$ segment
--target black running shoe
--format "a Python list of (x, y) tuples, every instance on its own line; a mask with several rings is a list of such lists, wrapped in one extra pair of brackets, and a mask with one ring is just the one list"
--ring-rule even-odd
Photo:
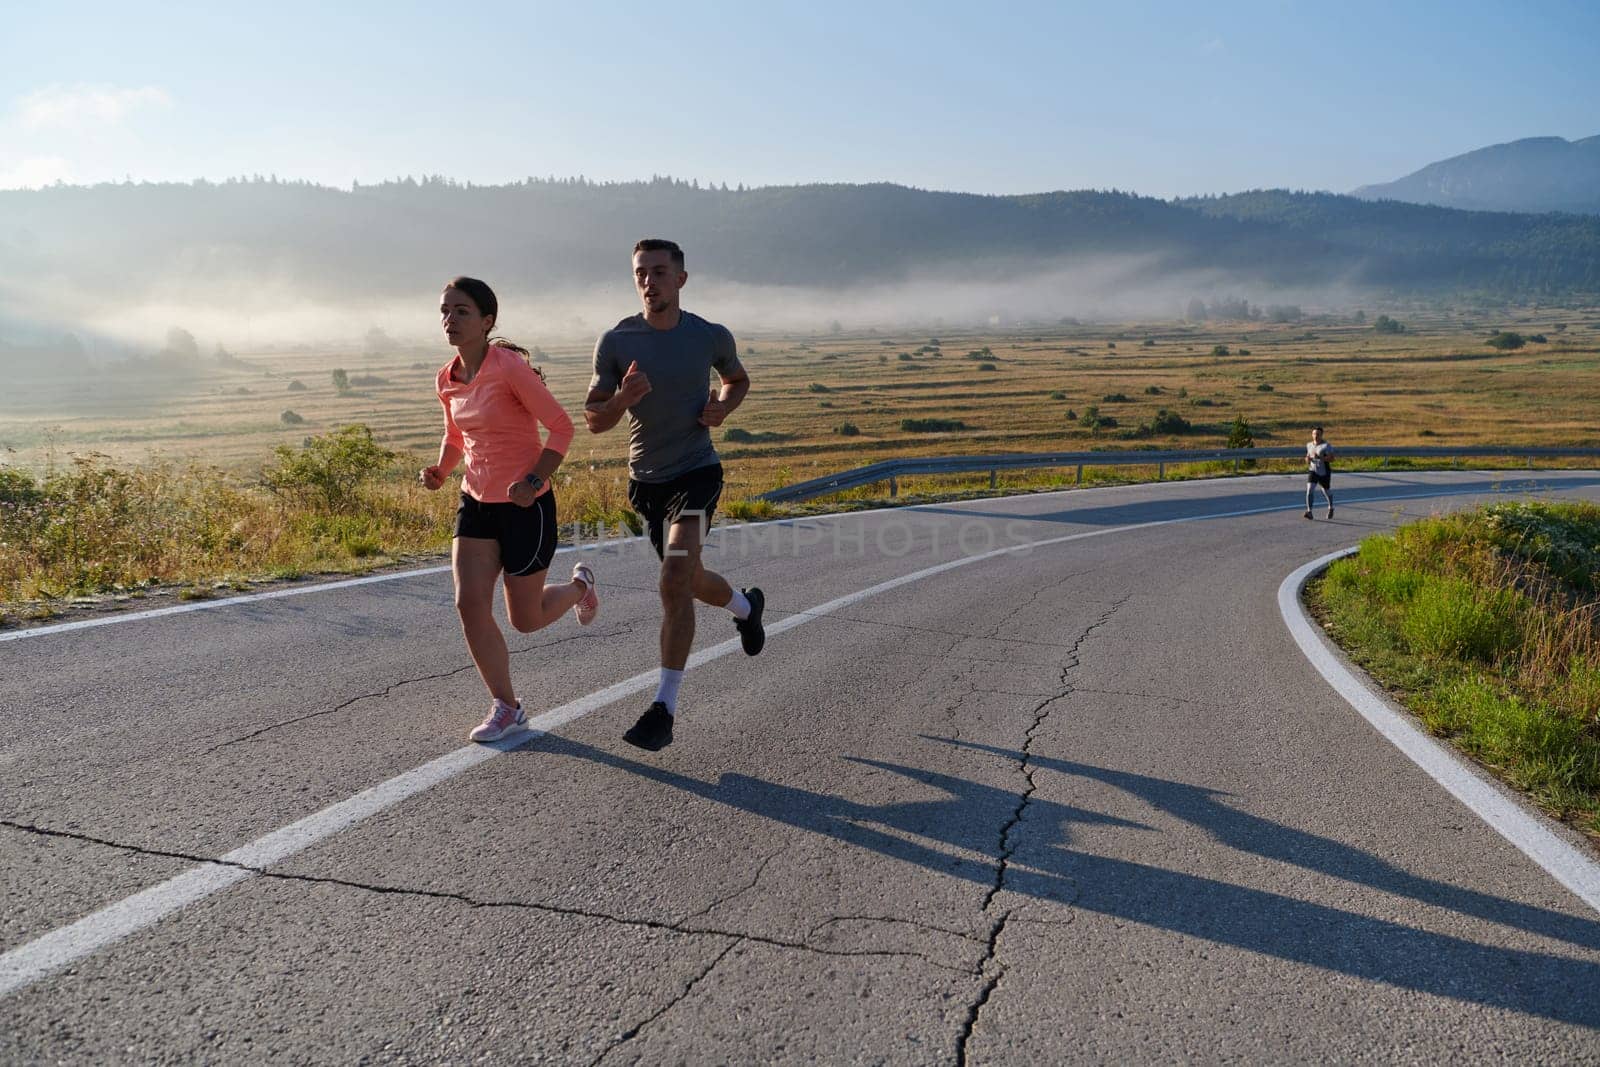
[(673, 716), (662, 701), (656, 701), (624, 735), (623, 740), (630, 744), (649, 751), (659, 751), (672, 742)]
[(747, 619), (735, 620), (735, 625), (740, 635), (743, 649), (748, 656), (756, 656), (764, 647), (765, 633), (762, 621), (765, 600), (763, 591), (756, 587), (752, 587), (743, 591), (750, 605), (750, 613)]

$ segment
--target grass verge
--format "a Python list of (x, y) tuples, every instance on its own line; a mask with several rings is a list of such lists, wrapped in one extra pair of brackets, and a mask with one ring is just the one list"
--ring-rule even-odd
[(1445, 739), (1549, 812), (1600, 840), (1600, 507), (1584, 503), (1515, 502), (1427, 520), (1365, 539), (1356, 555), (1336, 562), (1306, 592), (1313, 613), (1352, 658), (1396, 695), (1437, 736)]

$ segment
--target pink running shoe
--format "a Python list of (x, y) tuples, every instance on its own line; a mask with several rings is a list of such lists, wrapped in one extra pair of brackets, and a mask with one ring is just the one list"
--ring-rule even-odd
[(599, 608), (599, 599), (597, 594), (595, 578), (592, 570), (588, 564), (580, 562), (574, 566), (572, 574), (573, 579), (584, 583), (587, 589), (582, 599), (575, 605), (574, 612), (578, 623), (583, 626), (590, 625), (597, 616)]
[(507, 704), (497, 698), (494, 702), (488, 717), (477, 727), (471, 731), (469, 737), (471, 741), (484, 743), (496, 741), (527, 720), (520, 702), (515, 706)]

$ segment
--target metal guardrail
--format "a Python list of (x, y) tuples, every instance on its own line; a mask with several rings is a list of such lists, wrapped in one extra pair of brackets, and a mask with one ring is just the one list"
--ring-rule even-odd
[[(796, 502), (881, 482), (888, 482), (890, 497), (898, 494), (898, 480), (905, 476), (989, 471), (991, 488), (995, 486), (998, 471), (1041, 468), (1077, 467), (1077, 483), (1081, 483), (1085, 466), (1158, 466), (1158, 478), (1164, 478), (1166, 464), (1232, 461), (1235, 471), (1246, 460), (1299, 459), (1305, 454), (1302, 446), (1263, 448), (1176, 450), (1129, 450), (922, 457), (885, 461), (783, 487), (759, 495), (757, 499), (778, 503)], [(1542, 458), (1600, 458), (1600, 448), (1561, 448), (1493, 446), (1428, 446), (1406, 447), (1372, 446), (1341, 446), (1336, 449), (1336, 461), (1352, 458), (1400, 458), (1459, 459), (1479, 457), (1527, 458), (1530, 462)]]

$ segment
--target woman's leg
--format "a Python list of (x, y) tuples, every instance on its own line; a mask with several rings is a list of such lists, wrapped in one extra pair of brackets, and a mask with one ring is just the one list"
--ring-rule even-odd
[(547, 570), (540, 570), (524, 576), (506, 575), (504, 583), (507, 611), (512, 627), (523, 633), (530, 633), (544, 628), (570, 610), (583, 598), (588, 588), (583, 582), (575, 578), (568, 582), (556, 585), (545, 585)]
[(527, 509), (508, 509), (501, 557), (507, 561), (504, 586), (507, 614), (512, 626), (520, 632), (529, 633), (544, 628), (580, 602), (589, 591), (589, 586), (575, 576), (567, 583), (545, 586), (545, 578), (557, 546), (556, 501), (553, 490), (540, 497)]
[(509, 653), (501, 630), (493, 615), (494, 585), (502, 570), (499, 544), (493, 539), (458, 537), (454, 540), (452, 558), (455, 583), (455, 601), (469, 651), (482, 678), (493, 697), (513, 706), (517, 703), (509, 672)]

